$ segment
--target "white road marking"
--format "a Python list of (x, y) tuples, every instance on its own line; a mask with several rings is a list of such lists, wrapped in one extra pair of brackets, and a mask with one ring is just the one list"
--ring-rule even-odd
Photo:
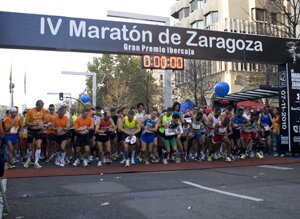
[(260, 165), (262, 166), (258, 166), (260, 167), (273, 169), (282, 170), (291, 170), (295, 168), (285, 167), (270, 165)]
[(182, 183), (196, 187), (201, 189), (210, 191), (222, 194), (231, 196), (235, 197), (249, 200), (259, 202), (264, 201), (263, 199), (251, 197), (249, 196), (241, 195), (234, 193), (223, 191), (212, 188), (207, 187), (187, 181), (182, 181)]

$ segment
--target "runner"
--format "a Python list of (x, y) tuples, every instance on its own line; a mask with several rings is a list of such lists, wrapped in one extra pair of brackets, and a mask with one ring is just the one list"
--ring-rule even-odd
[(230, 140), (228, 137), (232, 132), (230, 124), (230, 119), (227, 117), (220, 117), (221, 121), (217, 124), (215, 125), (214, 129), (214, 133), (212, 139), (212, 145), (211, 143), (212, 148), (209, 150), (210, 152), (209, 156), (211, 156), (211, 153), (217, 150), (220, 150), (221, 145), (224, 144), (226, 149), (226, 156), (225, 161), (227, 162), (231, 162), (231, 145)]
[(28, 109), (25, 109), (22, 114), (22, 117), (20, 118), (21, 122), (20, 139), (20, 144), (21, 162), (23, 162), (26, 157), (27, 144), (28, 130), (26, 124), (26, 116)]
[(234, 116), (233, 120), (231, 121), (233, 125), (233, 139), (237, 146), (236, 150), (237, 150), (236, 154), (242, 159), (245, 159), (246, 157), (246, 148), (245, 143), (243, 138), (241, 138), (242, 129), (244, 129), (246, 123), (247, 125), (248, 121), (247, 119), (243, 117), (244, 111), (244, 109), (243, 108), (239, 108)]
[[(131, 153), (134, 149), (136, 144), (136, 133), (137, 135), (140, 131), (141, 130), (140, 125), (137, 121), (135, 114), (133, 110), (131, 110), (127, 113), (129, 114), (124, 118), (122, 120), (118, 125), (120, 126), (118, 128), (123, 134), (124, 154), (126, 160), (125, 167), (129, 167), (130, 166), (130, 162), (129, 157), (131, 157), (132, 159)], [(135, 164), (135, 163), (131, 158), (131, 164)]]
[[(141, 138), (142, 130), (136, 135), (137, 139), (137, 144), (136, 150), (135, 150), (132, 152), (131, 163), (134, 163), (135, 161), (135, 151), (137, 151), (139, 161), (142, 161), (141, 154), (142, 153), (141, 148)], [(146, 114), (145, 113), (144, 108), (144, 104), (142, 103), (138, 103), (137, 106), (137, 110), (135, 116), (137, 120), (138, 124), (139, 122), (141, 127), (141, 122)]]
[(58, 114), (54, 116), (52, 124), (52, 127), (55, 132), (54, 134), (55, 134), (56, 143), (59, 145), (60, 149), (60, 159), (58, 163), (55, 163), (58, 165), (62, 167), (65, 167), (65, 162), (66, 152), (67, 142), (70, 136), (69, 134), (70, 124), (70, 118), (66, 115), (65, 114), (65, 109), (62, 107), (61, 106), (58, 110)]
[(208, 131), (207, 129), (208, 133), (207, 135), (208, 141), (208, 146), (209, 150), (208, 154), (207, 161), (212, 161), (212, 154), (214, 157), (214, 159), (219, 159), (219, 158), (216, 153), (218, 151), (214, 149), (214, 144), (213, 146), (212, 138), (214, 134), (215, 126), (220, 123), (221, 108), (215, 108), (213, 112), (208, 116), (208, 124), (207, 122)]
[(75, 148), (76, 136), (76, 132), (74, 126), (74, 124), (77, 118), (78, 117), (74, 106), (71, 106), (70, 109), (70, 118), (71, 116), (70, 125), (70, 138), (68, 139), (67, 148), (69, 148), (69, 153), (67, 150), (67, 156), (69, 156), (69, 163), (74, 162), (73, 158), (75, 157)]
[(15, 146), (18, 142), (18, 131), (21, 124), (19, 122), (17, 115), (17, 110), (15, 107), (11, 107), (10, 110), (10, 116), (6, 117), (5, 117), (4, 121), (5, 135), (4, 140), (8, 146), (9, 153), (8, 160), (8, 168), (10, 169), (15, 168), (14, 161), (13, 163), (14, 154), (14, 150)]
[(202, 139), (201, 128), (203, 125), (202, 121), (203, 115), (203, 113), (202, 112), (198, 112), (192, 119), (192, 132), (193, 136), (191, 140), (192, 140), (192, 147), (194, 148), (195, 154), (195, 159), (199, 161), (201, 161), (201, 160), (203, 157), (204, 156), (201, 149), (202, 149), (202, 144), (203, 146)]
[(118, 117), (117, 112), (115, 108), (111, 108), (110, 111), (111, 117), (116, 127), (116, 130), (114, 132), (110, 132), (109, 134), (110, 140), (112, 151), (112, 159), (115, 160), (119, 158), (119, 154), (121, 153), (121, 149), (118, 143), (117, 136), (117, 129)]
[(90, 153), (90, 136), (89, 132), (94, 129), (94, 126), (92, 118), (88, 116), (88, 112), (90, 112), (86, 109), (84, 109), (81, 116), (78, 117), (75, 122), (74, 127), (77, 134), (75, 159), (76, 158), (75, 163), (74, 161), (73, 166), (78, 166), (80, 163), (80, 156), (81, 148), (84, 148), (84, 153), (83, 166), (88, 166), (88, 157)]
[(33, 152), (35, 148), (34, 146), (36, 146), (35, 155), (34, 167), (38, 169), (42, 167), (39, 163), (40, 155), (41, 155), (42, 137), (42, 132), (43, 132), (46, 113), (46, 111), (43, 107), (45, 103), (41, 100), (36, 101), (36, 107), (33, 108), (28, 111), (26, 115), (26, 125), (28, 128), (28, 144), (27, 155), (27, 159), (23, 166), (27, 169), (31, 163), (31, 159), (32, 153)]
[(163, 111), (159, 118), (159, 123), (160, 127), (158, 132), (159, 140), (158, 148), (160, 157), (163, 157), (163, 153), (164, 145), (163, 146), (165, 131), (165, 124), (170, 121), (172, 120), (172, 111), (173, 111), (171, 107), (169, 107), (165, 112)]
[(56, 114), (54, 104), (50, 104), (48, 108), (49, 112), (49, 113), (46, 114), (45, 119), (46, 124), (45, 125), (46, 129), (45, 129), (44, 133), (46, 133), (46, 149), (47, 153), (46, 154), (47, 162), (49, 162), (55, 158), (58, 158), (59, 154), (58, 153), (58, 148), (56, 147), (55, 134), (54, 136), (55, 131), (52, 128), (52, 123), (53, 119)]
[(265, 106), (263, 112), (259, 114), (259, 124), (261, 127), (263, 132), (263, 136), (265, 139), (266, 147), (265, 149), (270, 155), (273, 151), (272, 144), (271, 140), (272, 141), (270, 133), (272, 122), (272, 117), (269, 111), (269, 106)]
[(153, 146), (155, 137), (155, 133), (158, 129), (158, 117), (157, 119), (158, 113), (157, 109), (152, 109), (151, 114), (144, 117), (141, 122), (142, 131), (141, 140), (142, 147), (141, 148), (142, 154), (142, 158), (145, 163), (145, 164), (149, 164), (150, 157), (153, 151)]
[(192, 121), (190, 115), (185, 115), (183, 121), (183, 126), (182, 124), (183, 132), (181, 136), (181, 139), (180, 139), (183, 146), (183, 157), (185, 161), (188, 161), (189, 159), (189, 150), (190, 146), (189, 145), (193, 136), (192, 131)]
[[(116, 127), (112, 118), (110, 112), (105, 111), (104, 113), (104, 117), (100, 119), (96, 125), (95, 133), (97, 146), (98, 150), (98, 161), (97, 165), (98, 167), (102, 166), (102, 160), (104, 164), (111, 163), (110, 157), (111, 149), (110, 136), (110, 132), (115, 132), (116, 128)], [(105, 146), (105, 155), (104, 159), (102, 156), (103, 152), (103, 146)]]
[(164, 144), (166, 152), (163, 160), (163, 164), (168, 164), (168, 159), (170, 155), (171, 149), (175, 156), (175, 162), (178, 163), (180, 162), (179, 154), (177, 150), (176, 137), (176, 135), (184, 133), (183, 132), (182, 125), (178, 114), (173, 114), (172, 116), (172, 120), (164, 123), (165, 128), (164, 139)]

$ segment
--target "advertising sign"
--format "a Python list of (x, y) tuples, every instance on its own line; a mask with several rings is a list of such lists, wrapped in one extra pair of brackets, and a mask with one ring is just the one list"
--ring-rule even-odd
[(280, 117), (281, 121), (280, 125), (281, 125), (280, 129), (281, 137), (281, 145), (284, 145), (286, 149), (287, 147), (288, 149), (289, 141), (289, 121), (290, 123), (289, 116), (289, 106), (290, 102), (289, 100), (288, 85), (289, 87), (288, 80), (288, 66), (286, 65), (279, 65), (278, 70), (278, 75), (279, 95), (279, 101)]
[(292, 64), (288, 64), (284, 65), (279, 65), (279, 81), (280, 97), (279, 101), (281, 116), (281, 145), (289, 145), (289, 151), (294, 152), (300, 152), (300, 65)]
[(153, 55), (178, 56), (186, 58), (208, 60), (237, 61), (261, 63), (280, 64), (293, 61), (293, 57), (299, 60), (300, 57), (292, 54), (300, 44), (299, 40), (255, 35), (241, 34), (217, 31), (144, 24), (120, 22), (115, 21), (86, 19), (57, 16), (4, 12), (0, 12), (0, 48), (26, 49), (85, 52), (98, 53), (145, 55)]

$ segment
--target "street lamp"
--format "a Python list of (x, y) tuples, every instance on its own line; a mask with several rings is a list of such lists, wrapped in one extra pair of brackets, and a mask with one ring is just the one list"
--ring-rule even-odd
[(95, 108), (96, 104), (96, 73), (87, 71), (85, 72), (80, 72), (66, 71), (62, 71), (61, 74), (72, 75), (79, 75), (92, 76), (93, 78), (92, 96), (92, 103)]
[[(110, 17), (122, 18), (127, 19), (140, 20), (145, 21), (156, 22), (164, 24), (166, 26), (170, 26), (170, 18), (168, 17), (150, 15), (134, 13), (125, 12), (108, 10), (107, 12), (107, 16)], [(164, 100), (164, 107), (166, 108), (172, 106), (172, 94), (171, 79), (172, 71), (170, 70), (164, 70), (163, 80)]]

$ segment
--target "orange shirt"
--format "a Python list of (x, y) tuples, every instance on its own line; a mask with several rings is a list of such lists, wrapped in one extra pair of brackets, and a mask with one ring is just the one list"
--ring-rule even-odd
[(90, 117), (89, 116), (85, 119), (82, 118), (82, 116), (79, 116), (76, 120), (74, 124), (75, 129), (78, 129), (80, 127), (84, 127), (84, 126), (88, 127), (92, 127), (94, 126), (93, 119)]
[[(45, 117), (45, 121), (48, 125), (48, 123), (52, 123), (53, 118), (55, 117), (56, 113), (53, 114), (53, 115), (49, 113), (47, 113)], [(45, 130), (44, 133), (48, 134), (52, 133), (56, 133), (55, 132), (52, 128), (51, 126)]]
[[(4, 125), (6, 130), (5, 133), (8, 134), (17, 134), (19, 126), (19, 121), (18, 117), (13, 118), (11, 117), (5, 117), (4, 121)], [(8, 130), (8, 127), (12, 126), (12, 124), (16, 124), (13, 126), (17, 128), (14, 129), (14, 131), (11, 129)], [(12, 131), (14, 132), (11, 132)]]
[(36, 110), (36, 108), (32, 108), (27, 112), (26, 117), (26, 121), (30, 123), (35, 122), (44, 121), (45, 119), (46, 114), (47, 114), (45, 109), (44, 108), (39, 111)]
[[(57, 115), (55, 115), (53, 119), (53, 128), (67, 128), (69, 123), (69, 117), (65, 115), (61, 118)], [(56, 135), (62, 135), (66, 133), (66, 131), (61, 132), (63, 133), (59, 133), (55, 132)]]
[(2, 122), (0, 119), (0, 135), (4, 133), (3, 131)]

